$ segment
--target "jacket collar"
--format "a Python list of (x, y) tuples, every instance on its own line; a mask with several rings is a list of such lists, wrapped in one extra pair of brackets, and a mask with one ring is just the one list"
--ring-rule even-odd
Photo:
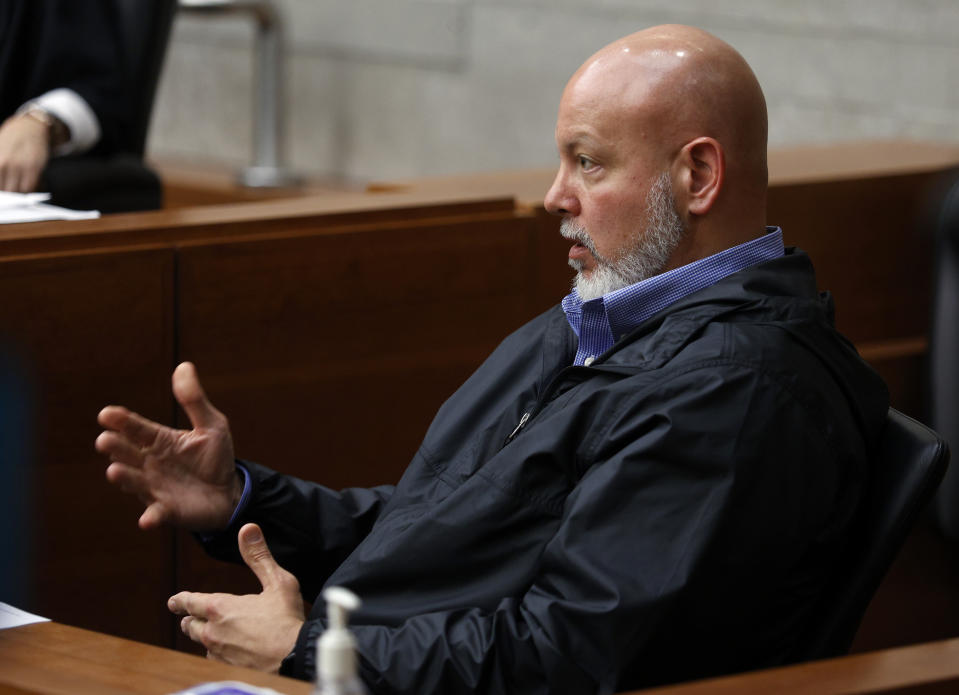
[[(821, 294), (817, 291), (814, 269), (807, 254), (796, 247), (787, 247), (783, 256), (732, 274), (712, 285), (686, 296), (645, 320), (621, 338), (593, 363), (593, 368), (611, 368), (615, 370), (617, 365), (634, 365), (639, 361), (645, 363), (661, 363), (669, 360), (707, 324), (726, 314), (743, 316), (745, 312), (757, 312), (765, 320), (802, 319), (832, 323), (832, 301), (828, 293)], [(565, 330), (572, 335), (568, 325)]]

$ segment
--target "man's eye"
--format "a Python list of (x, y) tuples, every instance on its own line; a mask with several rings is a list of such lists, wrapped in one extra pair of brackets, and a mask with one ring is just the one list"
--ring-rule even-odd
[(588, 157), (584, 155), (579, 155), (578, 158), (579, 163), (582, 169), (588, 170), (596, 166), (596, 163)]

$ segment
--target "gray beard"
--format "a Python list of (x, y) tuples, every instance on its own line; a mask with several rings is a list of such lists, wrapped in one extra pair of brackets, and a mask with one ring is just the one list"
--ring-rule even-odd
[(577, 272), (573, 282), (573, 287), (584, 302), (660, 274), (666, 266), (671, 256), (685, 235), (685, 227), (677, 212), (669, 175), (665, 171), (654, 183), (647, 193), (645, 217), (643, 228), (636, 238), (633, 246), (625, 251), (619, 258), (607, 259), (597, 253), (593, 242), (586, 229), (573, 223), (570, 219), (563, 219), (560, 231), (563, 237), (576, 241), (584, 245), (596, 261), (595, 266), (588, 274), (584, 274), (581, 261), (570, 259), (569, 263)]

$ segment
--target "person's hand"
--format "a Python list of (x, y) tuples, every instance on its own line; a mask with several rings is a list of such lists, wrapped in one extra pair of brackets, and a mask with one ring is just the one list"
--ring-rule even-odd
[(49, 158), (51, 133), (49, 126), (30, 116), (21, 114), (9, 117), (0, 127), (0, 190), (16, 192), (31, 192), (36, 190), (41, 173)]
[(192, 640), (206, 647), (209, 657), (229, 663), (277, 673), (283, 659), (293, 648), (305, 619), (305, 611), (297, 579), (276, 563), (257, 524), (246, 524), (239, 530), (238, 543), (242, 557), (261, 583), (263, 592), (252, 595), (208, 594), (181, 592), (167, 600), (170, 612), (185, 616), (181, 622), (181, 630)]
[(110, 458), (111, 462), (106, 470), (106, 478), (126, 492), (137, 495), (146, 507), (139, 519), (141, 529), (151, 529), (163, 524), (175, 524), (194, 531), (216, 531), (226, 527), (242, 493), (243, 483), (235, 465), (232, 442), (227, 418), (209, 402), (199, 382), (195, 367), (186, 361), (177, 367), (172, 376), (173, 394), (186, 412), (194, 429), (178, 430), (158, 424), (120, 406), (108, 406), (99, 413), (98, 421), (105, 429), (96, 440), (96, 449)]

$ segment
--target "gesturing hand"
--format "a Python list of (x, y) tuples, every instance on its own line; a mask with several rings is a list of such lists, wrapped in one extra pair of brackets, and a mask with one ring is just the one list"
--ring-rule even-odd
[(106, 429), (96, 440), (96, 449), (110, 457), (111, 462), (106, 471), (107, 479), (125, 491), (136, 495), (147, 507), (138, 520), (142, 529), (153, 528), (165, 523), (176, 524), (195, 531), (220, 530), (227, 525), (242, 493), (242, 483), (235, 467), (232, 441), (226, 417), (211, 405), (202, 389), (192, 363), (184, 362), (172, 373), (173, 394), (186, 412), (193, 426), (193, 430), (178, 430), (158, 424), (120, 406), (108, 406), (99, 413), (98, 422)]
[(231, 664), (245, 666), (276, 673), (283, 659), (293, 648), (305, 619), (305, 613), (297, 579), (276, 563), (257, 524), (246, 524), (240, 530), (238, 536), (239, 549), (245, 562), (258, 578), (263, 588), (260, 594), (239, 596), (227, 594), (178, 593), (169, 599), (168, 607), (174, 614), (187, 616), (181, 620), (181, 629), (189, 638), (202, 644), (208, 651), (208, 656)]

